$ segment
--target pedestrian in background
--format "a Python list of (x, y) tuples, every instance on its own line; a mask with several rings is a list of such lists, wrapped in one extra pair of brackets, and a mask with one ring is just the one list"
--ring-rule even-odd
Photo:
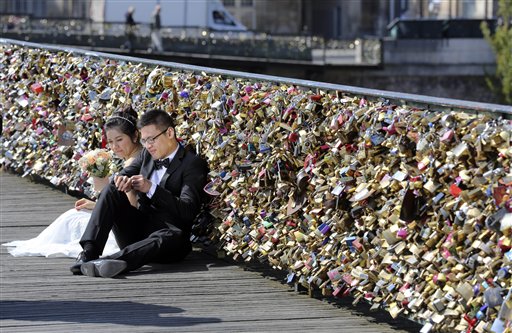
[(133, 6), (130, 6), (127, 11), (125, 15), (126, 19), (125, 20), (125, 31), (126, 41), (123, 46), (126, 49), (131, 53), (133, 52), (134, 48), (135, 37), (136, 23), (133, 17), (133, 16), (135, 9)]
[(157, 53), (163, 52), (162, 40), (160, 32), (161, 26), (161, 22), (160, 13), (161, 9), (160, 5), (157, 4), (154, 9), (151, 20), (151, 43), (149, 51), (151, 53), (156, 51)]

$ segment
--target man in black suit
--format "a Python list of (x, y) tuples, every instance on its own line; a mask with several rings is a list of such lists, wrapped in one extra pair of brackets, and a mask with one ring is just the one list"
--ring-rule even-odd
[[(174, 262), (182, 259), (191, 251), (190, 234), (192, 222), (200, 210), (202, 204), (208, 169), (205, 161), (179, 144), (175, 135), (173, 120), (167, 112), (159, 110), (151, 110), (142, 115), (138, 123), (144, 148), (134, 162), (124, 169), (116, 176), (111, 184), (102, 190), (80, 243), (84, 249), (78, 258), (76, 264), (70, 268), (73, 274), (82, 274), (90, 276), (113, 277), (121, 273), (136, 269), (150, 262), (167, 263)], [(99, 260), (108, 237), (112, 229), (121, 251)], [(131, 205), (126, 195), (128, 191), (137, 191), (139, 204), (137, 208)]]

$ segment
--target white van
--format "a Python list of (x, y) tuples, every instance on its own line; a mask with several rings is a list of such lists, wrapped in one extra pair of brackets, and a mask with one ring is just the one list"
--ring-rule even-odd
[(227, 11), (220, 0), (95, 0), (91, 2), (91, 17), (94, 22), (116, 22), (120, 23), (125, 21), (125, 14), (130, 6), (136, 8), (133, 17), (136, 23), (147, 24), (151, 23), (151, 18), (154, 8), (158, 3), (161, 7), (160, 15), (162, 27), (206, 28), (215, 31), (247, 31), (247, 28), (242, 24)]

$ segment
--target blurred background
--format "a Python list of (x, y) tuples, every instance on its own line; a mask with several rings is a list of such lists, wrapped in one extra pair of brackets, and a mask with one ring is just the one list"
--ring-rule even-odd
[[(482, 32), (483, 21), (492, 35), (500, 23), (498, 19), (499, 2), (507, 0), (168, 0), (2, 0), (0, 4), (0, 29), (3, 37), (34, 42), (67, 45), (101, 51), (211, 67), (393, 91), (494, 103), (506, 103), (503, 95), (489, 87), (496, 80), (496, 56), (489, 41)], [(156, 52), (151, 46), (151, 29), (152, 15), (155, 5), (161, 6), (161, 37), (164, 51)], [(129, 7), (134, 8), (133, 16), (136, 26), (133, 51), (123, 47), (126, 39), (125, 15)]]

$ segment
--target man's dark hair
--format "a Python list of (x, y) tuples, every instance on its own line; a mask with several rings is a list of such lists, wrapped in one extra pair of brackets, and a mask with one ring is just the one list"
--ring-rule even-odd
[(174, 128), (174, 122), (172, 116), (168, 113), (162, 110), (155, 109), (146, 112), (139, 118), (138, 125), (139, 129), (146, 126), (150, 125), (154, 125), (161, 130), (163, 130), (170, 127)]

